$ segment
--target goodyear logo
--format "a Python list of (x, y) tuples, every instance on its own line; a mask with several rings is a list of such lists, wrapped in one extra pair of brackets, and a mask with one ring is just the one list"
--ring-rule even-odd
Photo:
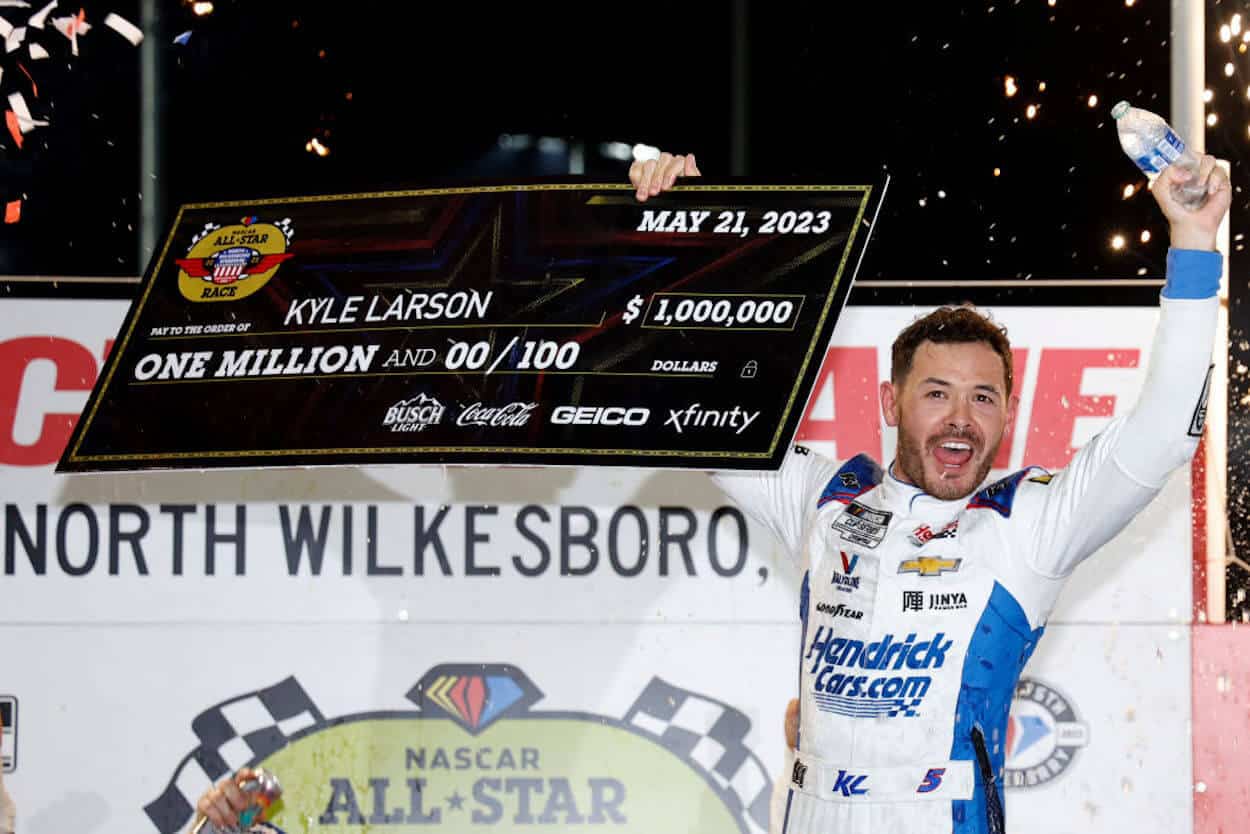
[(906, 560), (901, 563), (898, 570), (899, 574), (915, 573), (922, 576), (937, 576), (945, 573), (958, 571), (962, 560), (958, 558), (949, 559), (930, 557), (922, 557), (914, 559)]
[[(545, 696), (519, 668), (504, 664), (446, 664), (431, 669), (406, 693), (416, 710), (366, 712), (327, 719), (294, 678), (205, 710), (191, 724), (202, 743), (173, 775), (164, 793), (144, 809), (160, 834), (185, 830), (197, 797), (182, 794), (183, 770), (201, 768), (214, 780), (242, 766), (262, 766), (278, 775), (285, 792), (272, 822), (287, 832), (492, 832), (686, 832), (762, 834), (767, 830), (771, 781), (759, 758), (743, 744), (752, 724), (744, 713), (718, 701), (653, 677), (622, 718), (577, 711), (542, 711), (532, 708)], [(262, 727), (241, 726), (240, 716), (265, 714), (272, 723)], [(224, 751), (239, 751), (241, 743), (249, 749), (249, 760), (225, 762)]]
[(281, 264), (294, 255), (287, 250), (294, 232), (288, 217), (274, 223), (260, 222), (257, 216), (246, 216), (236, 225), (225, 226), (209, 223), (194, 237), (185, 257), (177, 259), (179, 289), (184, 297), (195, 302), (230, 301), (242, 299), (258, 291), (272, 278)]

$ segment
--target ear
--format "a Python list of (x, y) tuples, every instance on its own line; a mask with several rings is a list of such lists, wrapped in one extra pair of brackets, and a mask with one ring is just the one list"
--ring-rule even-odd
[(898, 392), (893, 383), (887, 380), (880, 383), (880, 395), (882, 414), (888, 427), (895, 427), (899, 426), (899, 413)]
[(1004, 436), (1008, 436), (1013, 432), (1016, 422), (1020, 398), (1014, 394), (1008, 398), (1006, 420)]

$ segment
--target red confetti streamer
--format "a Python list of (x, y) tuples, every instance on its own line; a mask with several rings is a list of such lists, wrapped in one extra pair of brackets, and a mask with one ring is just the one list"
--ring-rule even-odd
[(21, 62), (17, 62), (17, 65), (29, 80), (32, 88), (33, 96), (38, 99), (38, 90), (37, 85), (31, 74)]
[(15, 112), (11, 110), (7, 110), (5, 116), (6, 124), (19, 150), (23, 145), (23, 140), (17, 116)]
[(19, 222), (21, 214), (21, 199), (8, 202), (5, 207), (5, 217), (4, 222), (7, 224), (13, 224)]

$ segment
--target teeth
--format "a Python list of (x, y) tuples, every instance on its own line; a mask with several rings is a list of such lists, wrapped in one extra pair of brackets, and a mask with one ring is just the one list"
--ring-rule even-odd
[(972, 448), (970, 444), (959, 442), (947, 442), (942, 444), (942, 447), (954, 451), (968, 451)]

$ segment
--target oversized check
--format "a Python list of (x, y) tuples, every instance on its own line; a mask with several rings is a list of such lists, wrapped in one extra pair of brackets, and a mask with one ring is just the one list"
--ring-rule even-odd
[(882, 185), (777, 185), (700, 182), (639, 204), (628, 185), (561, 181), (184, 205), (152, 263), (59, 466), (60, 471), (391, 463), (602, 465), (728, 469), (774, 469), (793, 435), (877, 214)]

